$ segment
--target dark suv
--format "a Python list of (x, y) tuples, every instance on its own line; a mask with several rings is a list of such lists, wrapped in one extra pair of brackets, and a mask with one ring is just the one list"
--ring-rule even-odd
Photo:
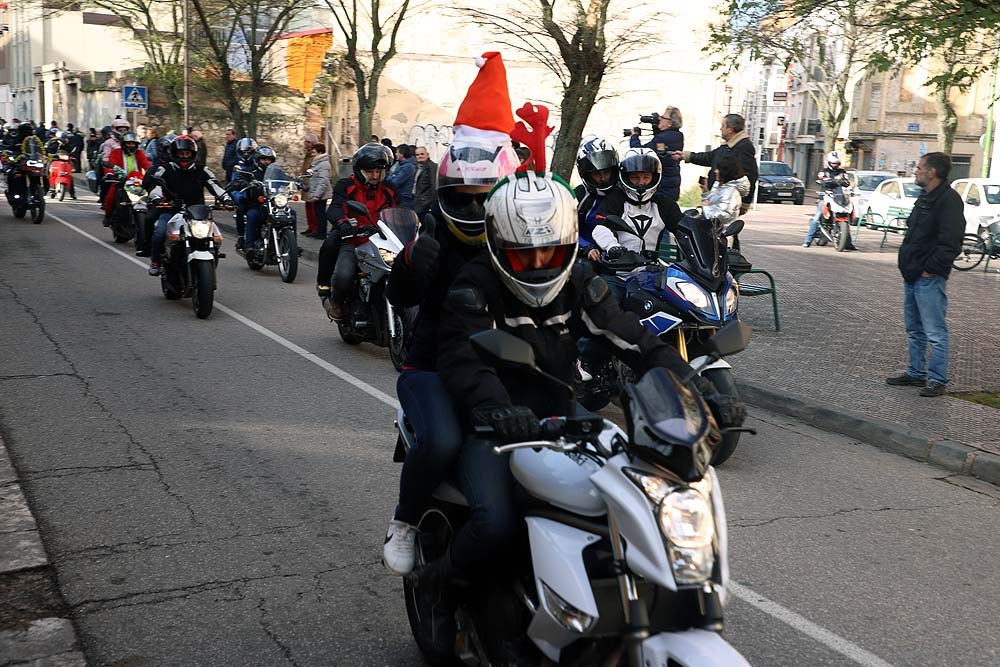
[(773, 202), (780, 203), (786, 201), (790, 201), (797, 205), (803, 204), (805, 190), (803, 182), (795, 177), (789, 165), (779, 161), (763, 161), (759, 163), (758, 202)]

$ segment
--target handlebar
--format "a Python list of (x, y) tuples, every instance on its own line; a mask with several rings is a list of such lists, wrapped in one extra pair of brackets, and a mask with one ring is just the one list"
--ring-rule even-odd
[[(494, 446), (494, 452), (499, 454), (521, 448), (547, 448), (564, 452), (575, 451), (580, 445), (595, 441), (605, 427), (604, 419), (598, 416), (565, 416), (561, 417), (551, 417), (539, 420), (539, 439)], [(486, 425), (475, 426), (475, 433), (485, 439), (495, 438), (497, 434), (493, 427)]]

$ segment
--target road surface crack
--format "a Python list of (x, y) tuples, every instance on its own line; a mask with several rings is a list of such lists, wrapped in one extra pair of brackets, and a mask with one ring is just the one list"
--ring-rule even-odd
[(259, 624), (270, 639), (279, 649), (288, 663), (297, 667), (298, 665), (294, 658), (290, 647), (281, 640), (271, 628), (267, 620), (268, 613), (265, 604), (265, 598), (260, 598), (256, 607), (260, 611)]
[[(862, 512), (872, 513), (891, 512), (914, 512), (932, 509), (937, 509), (955, 507), (956, 503), (946, 505), (928, 505), (912, 507), (878, 507), (872, 508), (858, 507), (846, 509), (840, 509), (830, 512), (814, 514), (792, 515), (780, 516), (758, 521), (742, 520), (730, 520), (731, 527), (740, 528), (766, 526), (781, 521), (789, 520), (822, 519)], [(969, 503), (957, 503), (960, 505)]]

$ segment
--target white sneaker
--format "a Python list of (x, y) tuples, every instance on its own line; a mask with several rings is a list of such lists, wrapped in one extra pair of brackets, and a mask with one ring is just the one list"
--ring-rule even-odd
[(383, 564), (391, 573), (401, 576), (408, 575), (415, 567), (415, 542), (417, 530), (414, 526), (397, 520), (392, 520), (389, 525), (383, 549)]

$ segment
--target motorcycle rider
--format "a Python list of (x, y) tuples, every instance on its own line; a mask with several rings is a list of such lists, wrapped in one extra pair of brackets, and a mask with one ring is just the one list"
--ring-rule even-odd
[(130, 123), (126, 120), (119, 117), (113, 120), (110, 125), (110, 135), (100, 146), (101, 158), (104, 162), (108, 162), (112, 151), (120, 146), (122, 136), (131, 129)]
[(347, 243), (342, 243), (342, 237), (353, 234), (355, 230), (350, 221), (356, 216), (347, 210), (347, 201), (357, 201), (365, 204), (369, 213), (368, 219), (357, 219), (358, 228), (375, 224), (380, 210), (397, 206), (400, 199), (396, 188), (384, 180), (393, 159), (392, 151), (384, 145), (368, 143), (358, 149), (352, 158), (353, 175), (337, 181), (326, 217), (334, 225), (321, 247), (317, 280), (317, 292), (327, 316), (332, 320), (340, 320), (343, 316), (343, 304), (352, 289), (357, 272), (357, 261), (353, 246), (365, 242), (364, 238), (349, 239)]
[[(47, 157), (42, 141), (34, 133), (34, 129), (30, 122), (24, 121), (17, 126), (16, 133), (11, 143), (10, 158), (5, 161), (4, 168), (5, 179), (8, 185), (7, 192), (7, 197), (10, 201), (13, 191), (10, 180), (11, 175), (15, 173), (21, 163), (31, 157), (42, 159)], [(47, 172), (43, 170), (41, 177), (44, 192), (48, 190), (48, 183)]]
[[(189, 206), (204, 203), (204, 191), (208, 190), (224, 205), (232, 205), (232, 200), (223, 187), (217, 183), (213, 173), (205, 167), (198, 167), (196, 163), (197, 145), (189, 136), (180, 136), (168, 144), (169, 163), (160, 165), (148, 171), (143, 180), (143, 188), (150, 193), (150, 201), (154, 210), (160, 203), (181, 202)], [(167, 224), (174, 213), (169, 211), (160, 212), (152, 237), (151, 260), (148, 272), (152, 277), (160, 275), (160, 257), (163, 251), (167, 230)]]
[(232, 180), (227, 188), (237, 205), (237, 215), (242, 214), (244, 218), (244, 240), (242, 245), (237, 244), (237, 249), (255, 249), (260, 243), (260, 231), (265, 213), (264, 205), (258, 200), (264, 193), (257, 187), (251, 187), (251, 182), (263, 180), (267, 167), (274, 163), (277, 157), (275, 151), (267, 146), (261, 146), (250, 150), (247, 156), (243, 157), (234, 169)]
[[(230, 183), (237, 178), (239, 171), (252, 171), (253, 165), (253, 155), (258, 146), (256, 140), (250, 137), (243, 137), (237, 143), (237, 163), (233, 168)], [(245, 215), (238, 207), (235, 218), (237, 231), (236, 245), (236, 249), (240, 250), (244, 247), (245, 225)]]
[[(494, 443), (530, 440), (538, 435), (540, 417), (569, 414), (568, 394), (537, 376), (490, 365), (481, 359), (469, 342), (470, 335), (495, 328), (511, 333), (532, 345), (537, 366), (566, 384), (574, 381), (577, 338), (585, 333), (605, 338), (621, 358), (640, 374), (653, 367), (664, 367), (682, 377), (692, 371), (676, 351), (640, 324), (636, 316), (623, 312), (605, 283), (587, 262), (574, 262), (578, 249), (576, 206), (572, 191), (564, 182), (545, 173), (521, 172), (494, 187), (485, 203), (487, 251), (464, 265), (450, 286), (443, 310), (439, 335), (438, 360), (440, 377), (459, 409), (467, 434), (482, 426), (493, 430), (493, 436), (470, 435), (462, 447), (457, 464), (457, 479), (470, 507), (469, 520), (456, 531), (448, 552), (416, 573), (418, 585), (444, 585), (453, 580), (466, 580), (481, 571), (487, 561), (499, 561), (516, 534), (519, 525), (511, 495), (513, 483), (508, 457), (494, 454)], [(711, 382), (697, 376), (692, 383), (704, 395), (719, 428), (741, 424), (746, 415), (742, 402), (717, 393)], [(442, 625), (442, 633), (455, 631)], [(441, 596), (446, 607), (449, 595)]]
[[(844, 188), (850, 185), (846, 170), (841, 168), (841, 157), (839, 151), (831, 151), (826, 156), (826, 167), (818, 172), (817, 181), (833, 180)], [(808, 232), (801, 245), (806, 248), (810, 247), (819, 227), (819, 221), (822, 215), (823, 201), (822, 192), (818, 197), (816, 211), (810, 220)], [(849, 237), (846, 250), (857, 250), (852, 241)]]
[[(126, 175), (138, 172), (141, 176), (153, 166), (139, 145), (139, 140), (135, 133), (130, 131), (122, 134), (119, 147), (113, 149), (105, 165), (105, 178), (114, 173), (116, 167), (124, 170)], [(103, 203), (105, 228), (110, 225), (111, 217), (117, 204), (117, 183), (109, 182)]]
[(592, 261), (600, 261), (600, 250), (593, 241), (593, 231), (597, 221), (597, 214), (604, 197), (617, 186), (618, 153), (611, 143), (600, 137), (591, 137), (584, 140), (577, 153), (576, 164), (582, 183), (575, 188), (575, 195), (578, 202), (578, 215), (581, 252)]
[[(74, 147), (71, 145), (70, 140), (72, 133), (68, 131), (58, 131), (53, 139), (46, 148), (46, 152), (49, 154), (50, 158), (57, 158), (60, 152), (66, 153), (69, 159), (72, 168), (74, 157)], [(71, 177), (68, 188), (68, 193), (73, 200), (76, 200), (74, 180)], [(55, 184), (49, 183), (48, 197), (54, 197), (55, 193), (54, 189)]]

